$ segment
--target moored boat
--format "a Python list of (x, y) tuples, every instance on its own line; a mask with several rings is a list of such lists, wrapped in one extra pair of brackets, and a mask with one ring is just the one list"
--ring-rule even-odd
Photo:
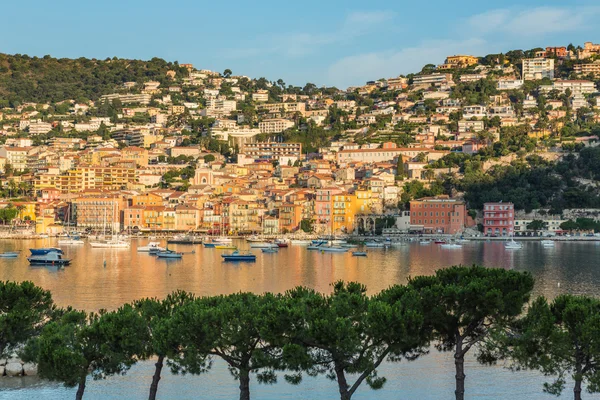
[(548, 248), (556, 246), (555, 245), (555, 241), (551, 240), (542, 240), (541, 243), (543, 247), (548, 247)]
[(238, 251), (234, 251), (234, 252), (227, 254), (223, 254), (221, 255), (224, 261), (256, 261), (256, 255), (249, 253), (241, 253)]
[(515, 240), (511, 238), (511, 240), (506, 242), (504, 245), (505, 249), (513, 250), (522, 249), (523, 245), (521, 243), (514, 241)]
[(374, 242), (366, 242), (365, 245), (365, 247), (370, 248), (384, 248), (386, 245), (384, 243)]
[(323, 252), (342, 253), (344, 253), (348, 251), (348, 249), (346, 248), (334, 246), (323, 246), (319, 249)]
[(156, 256), (159, 258), (182, 259), (183, 254), (182, 252), (178, 252), (171, 250), (167, 249), (165, 250), (156, 252)]
[(59, 239), (57, 243), (59, 244), (57, 245), (82, 245), (86, 243), (78, 236), (67, 236), (69, 237)]
[(444, 243), (443, 245), (442, 243), (440, 247), (444, 249), (461, 249), (462, 247), (463, 246), (457, 243)]
[(279, 247), (278, 245), (273, 243), (267, 242), (252, 242), (254, 243), (250, 243), (250, 248), (260, 248), (258, 249), (267, 248), (275, 248)]
[(312, 244), (308, 246), (307, 245), (307, 250), (321, 250), (323, 246), (319, 244)]
[(422, 240), (418, 243), (421, 245), (430, 245), (431, 243), (431, 241), (429, 240)]
[(130, 243), (126, 241), (118, 239), (112, 239), (108, 240), (102, 240), (98, 241), (90, 242), (91, 247), (94, 248), (108, 248), (127, 249), (130, 247)]
[(0, 258), (15, 258), (19, 256), (19, 252), (13, 251), (12, 252), (8, 252), (0, 253)]
[(289, 242), (293, 245), (308, 245), (312, 243), (312, 241), (311, 240), (297, 239), (293, 239)]
[(31, 254), (32, 256), (45, 255), (49, 253), (54, 252), (59, 254), (63, 254), (63, 251), (59, 248), (49, 247), (51, 248), (46, 248), (30, 249)]
[(166, 249), (162, 247), (161, 247), (159, 242), (149, 242), (146, 246), (142, 246), (137, 248), (138, 253), (139, 252), (150, 252), (154, 250), (160, 251), (164, 251)]
[(288, 247), (288, 241), (285, 239), (276, 239), (274, 243), (280, 248), (284, 248)]
[(215, 244), (214, 248), (216, 249), (229, 250), (236, 250), (237, 248), (238, 247), (228, 244)]
[(260, 250), (264, 253), (278, 253), (278, 248), (263, 248)]
[(228, 237), (221, 236), (213, 239), (213, 242), (218, 243), (232, 243), (232, 239)]
[(359, 251), (354, 251), (353, 253), (352, 251), (352, 256), (359, 257), (365, 257), (367, 256), (367, 252)]
[(205, 242), (204, 244), (203, 242), (203, 246), (206, 248), (214, 248), (216, 247), (216, 243), (209, 242)]
[(68, 265), (71, 260), (62, 258), (62, 254), (57, 252), (50, 252), (40, 255), (32, 255), (27, 258), (31, 265)]
[(202, 241), (199, 237), (190, 235), (183, 234), (185, 235), (176, 235), (171, 238), (167, 239), (167, 244), (200, 244)]

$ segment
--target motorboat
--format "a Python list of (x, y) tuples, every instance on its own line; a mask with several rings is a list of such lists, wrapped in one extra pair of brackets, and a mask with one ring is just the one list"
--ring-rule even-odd
[(182, 259), (183, 253), (174, 251), (172, 250), (166, 249), (163, 251), (158, 251), (155, 255), (159, 258), (178, 259)]
[(462, 247), (462, 245), (457, 243), (445, 243), (440, 245), (440, 247), (444, 249), (461, 249)]
[(278, 253), (278, 248), (263, 248), (261, 249), (262, 253)]
[(176, 235), (171, 238), (167, 239), (167, 244), (198, 244), (202, 242), (202, 240), (198, 237), (190, 235), (184, 234), (180, 235)]
[(335, 239), (330, 242), (334, 245), (339, 245), (346, 244), (347, 242), (346, 240), (342, 239)]
[(27, 258), (31, 265), (68, 265), (71, 260), (62, 258), (62, 254), (57, 252), (49, 252), (42, 255), (32, 255)]
[(288, 247), (288, 241), (284, 239), (276, 239), (274, 243), (280, 248), (284, 248)]
[(307, 250), (321, 250), (323, 247), (323, 245), (321, 244), (312, 244), (307, 246)]
[(334, 246), (323, 246), (319, 249), (323, 252), (342, 253), (344, 253), (348, 251), (348, 249), (346, 248)]
[(548, 247), (546, 248), (554, 247), (555, 245), (555, 241), (551, 240), (542, 240), (541, 243), (543, 247)]
[(63, 253), (62, 249), (58, 248), (51, 247), (51, 248), (30, 249), (31, 255), (32, 256), (45, 255), (49, 253), (54, 252), (59, 254), (63, 254)]
[(127, 249), (130, 247), (130, 243), (126, 241), (118, 239), (114, 238), (116, 239), (102, 240), (91, 242), (90, 243), (91, 247), (94, 248), (110, 248)]
[(258, 249), (267, 248), (277, 248), (279, 247), (277, 244), (268, 242), (253, 242), (255, 243), (250, 243), (250, 248), (260, 248)]
[(216, 243), (214, 247), (215, 249), (230, 250), (236, 250), (237, 248), (238, 247), (228, 244), (220, 244)]
[(212, 242), (207, 242), (203, 243), (203, 245), (205, 248), (215, 248), (217, 244)]
[(59, 239), (57, 243), (59, 244), (57, 245), (82, 245), (86, 243), (78, 236), (67, 236), (67, 237)]
[(238, 251), (234, 251), (234, 252), (227, 254), (223, 254), (221, 255), (224, 261), (252, 261), (252, 262), (256, 261), (256, 255), (249, 253), (241, 253)]
[(19, 252), (15, 251), (11, 251), (13, 252), (8, 252), (0, 253), (0, 258), (16, 258), (19, 256)]
[(154, 250), (160, 251), (164, 251), (166, 249), (161, 247), (159, 242), (149, 242), (146, 246), (142, 246), (137, 248), (137, 251), (140, 252), (150, 252)]
[(361, 251), (354, 251), (353, 253), (352, 251), (352, 256), (359, 257), (365, 257), (367, 256), (367, 252)]
[(418, 243), (421, 245), (430, 245), (431, 243), (431, 241), (429, 240), (422, 240)]
[(445, 244), (446, 242), (445, 240), (441, 239), (437, 239), (433, 242), (436, 244)]
[(327, 244), (327, 241), (326, 240), (316, 239), (318, 240), (313, 240), (312, 239), (311, 244), (316, 245), (320, 245), (318, 246), (322, 245)]
[(213, 239), (213, 242), (218, 243), (232, 243), (232, 239), (228, 237), (225, 237), (221, 236)]
[(365, 247), (370, 248), (383, 248), (387, 245), (385, 243), (373, 242), (366, 242), (365, 245)]
[(514, 241), (515, 240), (511, 238), (511, 240), (506, 242), (504, 245), (505, 249), (513, 250), (522, 249), (523, 245), (521, 243)]
[(264, 241), (264, 239), (258, 236), (254, 235), (247, 237), (246, 240), (248, 242), (259, 242)]
[(339, 245), (341, 246), (341, 247), (350, 249), (352, 248), (356, 248), (359, 247), (355, 244), (347, 243)]

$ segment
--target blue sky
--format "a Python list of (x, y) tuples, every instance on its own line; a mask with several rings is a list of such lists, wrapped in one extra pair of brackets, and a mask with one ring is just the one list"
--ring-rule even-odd
[(281, 78), (288, 84), (302, 85), (307, 82), (343, 88), (370, 80), (418, 71), (425, 63), (441, 64), (446, 55), (462, 53), (480, 55), (513, 49), (578, 44), (588, 41), (600, 42), (599, 20), (600, 5), (597, 1), (524, 1), (506, 0), (502, 2), (472, 1), (449, 2), (440, 0), (418, 1), (370, 1), (304, 0), (300, 2), (272, 1), (231, 1), (79, 0), (34, 0), (26, 2), (12, 1), (2, 5), (2, 23), (0, 27), (0, 53), (101, 58), (112, 57), (147, 59), (157, 57), (219, 71), (230, 68), (233, 73), (276, 80)]

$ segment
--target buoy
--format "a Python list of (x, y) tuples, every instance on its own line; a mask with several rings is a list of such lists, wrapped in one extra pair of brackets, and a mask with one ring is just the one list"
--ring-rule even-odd
[(105, 259), (103, 263), (105, 269), (106, 267), (106, 263), (107, 265), (106, 261)]
[(560, 287), (561, 285), (559, 281), (557, 285), (560, 289)]

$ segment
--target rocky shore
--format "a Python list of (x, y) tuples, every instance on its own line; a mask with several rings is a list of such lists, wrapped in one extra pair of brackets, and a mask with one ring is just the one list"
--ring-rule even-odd
[(27, 363), (17, 358), (8, 358), (4, 359), (0, 359), (0, 378), (5, 377), (32, 376), (37, 375), (37, 365), (32, 363)]

